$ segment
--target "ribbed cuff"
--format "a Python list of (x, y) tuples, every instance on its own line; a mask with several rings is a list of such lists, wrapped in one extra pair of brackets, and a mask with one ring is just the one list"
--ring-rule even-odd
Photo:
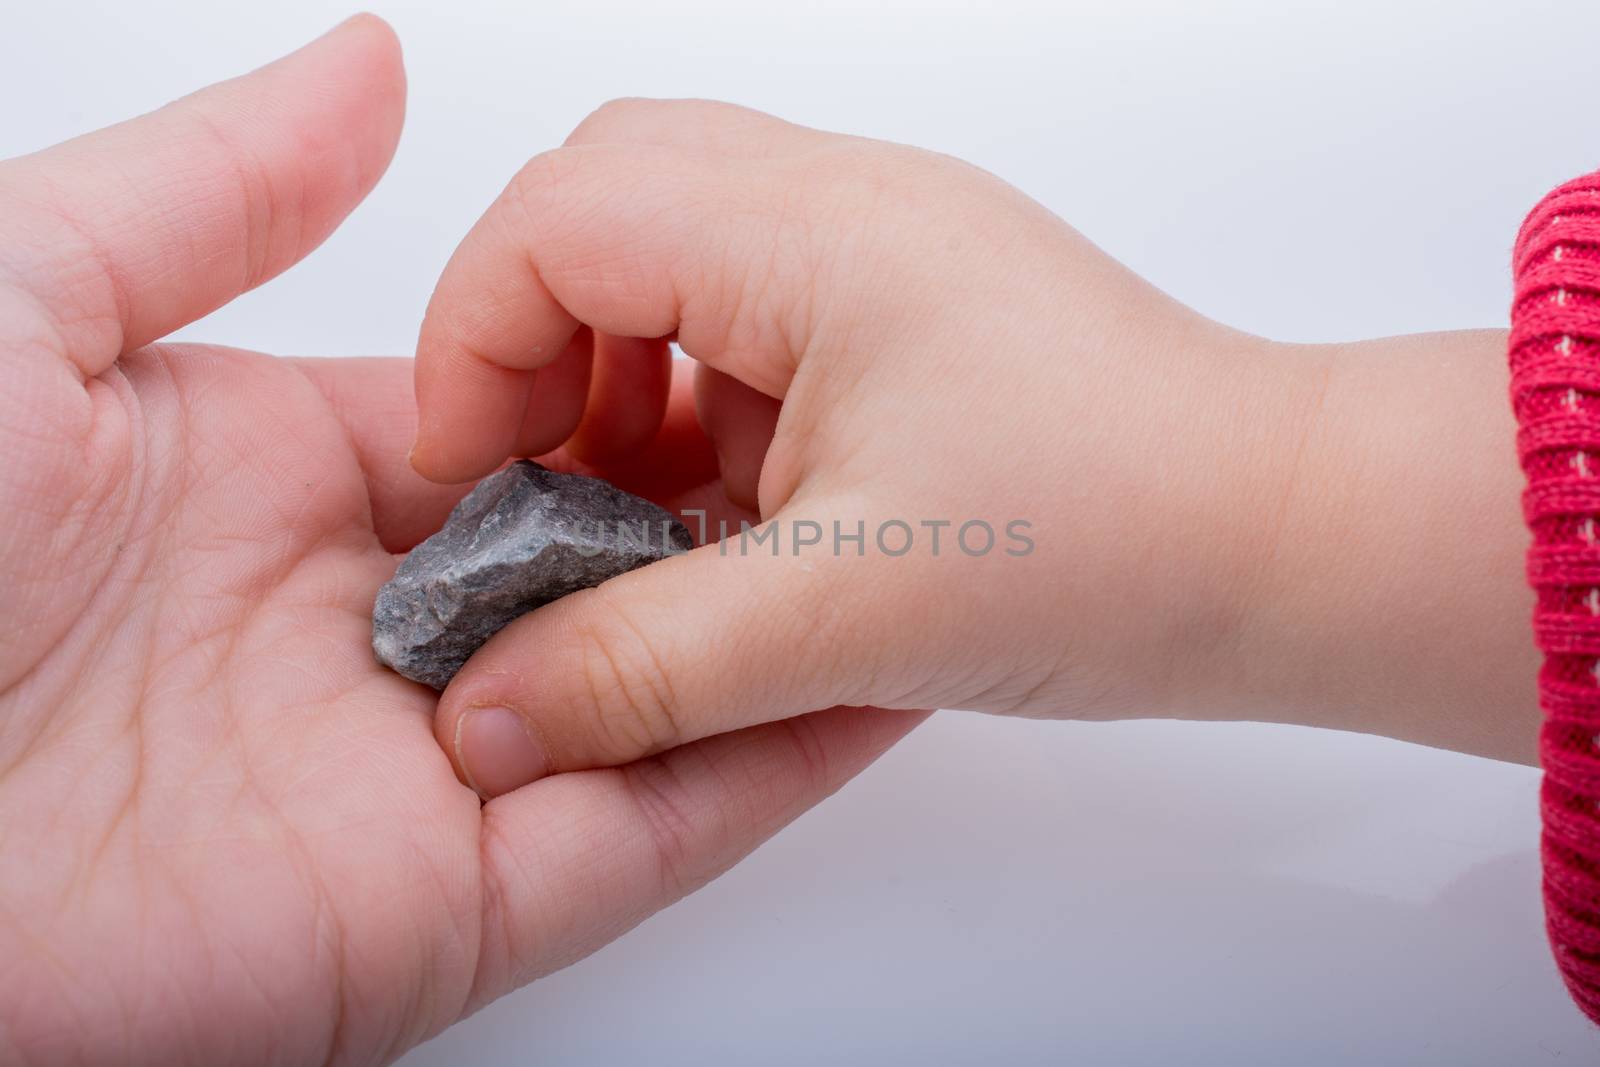
[(1528, 577), (1538, 597), (1533, 621), (1536, 641), (1546, 658), (1538, 682), (1544, 718), (1541, 734), (1544, 895), (1548, 934), (1562, 974), (1576, 1002), (1589, 1017), (1600, 1023), (1600, 175), (1599, 171), (1557, 187), (1534, 208), (1522, 226), (1513, 254), (1514, 289), (1509, 346), (1512, 403), (1519, 423), (1518, 452), (1528, 482), (1522, 505), (1534, 539), (1528, 556)]

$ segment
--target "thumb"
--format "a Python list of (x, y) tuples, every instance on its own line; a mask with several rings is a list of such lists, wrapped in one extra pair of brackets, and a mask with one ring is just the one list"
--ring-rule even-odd
[(536, 610), (509, 625), (481, 648), (451, 682), (441, 699), (435, 721), (437, 737), (465, 781), (484, 796), (499, 795), (552, 773), (618, 765), (701, 738), (841, 704), (866, 703), (866, 642), (850, 639), (862, 623), (842, 610), (855, 559), (832, 557), (782, 536), (803, 525), (776, 519), (754, 530), (657, 562)]

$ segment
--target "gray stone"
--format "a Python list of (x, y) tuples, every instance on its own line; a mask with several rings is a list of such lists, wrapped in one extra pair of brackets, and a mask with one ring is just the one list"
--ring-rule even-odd
[(411, 679), (441, 691), (474, 651), (515, 618), (564, 596), (693, 546), (689, 531), (664, 509), (596, 478), (553, 472), (531, 461), (520, 461), (481, 481), (454, 509), (442, 529), (417, 546), (378, 593), (373, 612), (373, 647), (378, 661)]

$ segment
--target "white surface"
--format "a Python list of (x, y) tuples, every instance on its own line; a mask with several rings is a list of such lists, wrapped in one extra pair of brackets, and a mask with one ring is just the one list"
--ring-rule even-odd
[[(412, 1055), (406, 1063), (812, 1062), (830, 1049), (852, 1060), (935, 1062), (1526, 1064), (1593, 1061), (1600, 1038), (1566, 1002), (1544, 944), (1538, 905), (1534, 771), (1363, 738), (1270, 727), (1021, 723), (945, 714), (726, 878), (585, 962), (508, 999)], [(301, 268), (184, 333), (288, 354), (407, 352), (433, 279), (457, 239), (525, 157), (558, 141), (590, 107), (614, 95), (713, 96), (761, 107), (809, 124), (913, 142), (964, 156), (1010, 179), (1179, 298), (1231, 324), (1281, 338), (1317, 340), (1504, 322), (1509, 246), (1522, 213), (1550, 184), (1593, 166), (1600, 142), (1594, 63), (1600, 7), (1572, 0), (1116, 2), (1057, 4), (978, 18), (927, 3), (849, 15), (852, 5), (579, 5), (420, 0), (377, 4), (407, 44), (412, 91), (408, 128), (390, 175), (341, 232)], [(0, 36), (0, 155), (36, 148), (268, 59), (336, 22), (348, 9), (305, 1), (11, 3)]]

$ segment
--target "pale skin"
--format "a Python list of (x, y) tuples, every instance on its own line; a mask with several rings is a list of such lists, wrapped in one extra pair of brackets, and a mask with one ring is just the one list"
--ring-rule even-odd
[[(551, 370), (588, 354), (563, 347), (580, 323), (603, 339), (594, 363), (614, 383), (642, 361), (614, 337), (674, 335), (695, 365), (700, 416), (715, 442), (727, 495), (790, 531), (797, 519), (874, 530), (883, 520), (1030, 520), (1035, 552), (974, 558), (924, 549), (898, 557), (821, 547), (738, 556), (709, 545), (527, 615), (490, 640), (443, 694), (435, 729), (464, 777), (493, 792), (563, 770), (613, 764), (697, 738), (835, 703), (954, 708), (1054, 718), (1164, 717), (1274, 720), (1364, 731), (1510, 760), (1534, 761), (1539, 717), (1515, 447), (1502, 331), (1445, 333), (1320, 347), (1276, 344), (1208, 321), (1134, 277), (1037, 204), (975, 167), (916, 149), (813, 131), (726, 104), (627, 100), (601, 107), (560, 147), (531, 159), (463, 242), (438, 283), (420, 334), (416, 381), (421, 427), (412, 464), (443, 483), (482, 476), (511, 455), (561, 444), (583, 398), (543, 384)], [(659, 386), (605, 391), (612, 419), (649, 424), (664, 403)]]
[[(403, 82), (396, 40), (380, 21), (364, 17), (272, 66), (130, 123), (0, 166), (0, 626), (0, 1062), (185, 1063), (382, 1063), (501, 994), (579, 958), (715, 875), (866, 764), (919, 719), (915, 713), (836, 711), (722, 736), (611, 770), (560, 776), (486, 804), (457, 780), (429, 730), (435, 694), (378, 667), (369, 651), (371, 600), (404, 549), (438, 526), (461, 490), (433, 487), (405, 466), (414, 426), (410, 359), (289, 361), (228, 349), (151, 342), (294, 263), (328, 233), (383, 172), (402, 122)], [(602, 471), (668, 501), (724, 500), (685, 390), (648, 455), (621, 455)]]
[[(158, 339), (293, 264), (329, 233), (381, 175), (400, 130), (404, 91), (398, 49), (386, 26), (362, 17), (277, 64), (128, 124), (0, 165), (0, 619), (0, 916), (0, 1060), (381, 1063), (503, 993), (580, 957), (719, 872), (870, 762), (936, 705), (1046, 717), (1260, 718), (1364, 730), (1502, 758), (1531, 760), (1538, 719), (1501, 334), (1484, 331), (1305, 349), (1241, 335), (1175, 305), (997, 178), (931, 153), (804, 129), (724, 104), (630, 101), (604, 107), (517, 176), (452, 258), (427, 313), (415, 360), (288, 360)], [(1029, 519), (1036, 550), (1027, 556), (719, 556), (714, 546), (652, 566), (528, 615), (486, 645), (440, 699), (372, 662), (368, 613), (375, 590), (475, 479), (517, 454), (588, 472), (712, 519)], [(675, 334), (696, 375), (673, 374), (664, 338)]]

